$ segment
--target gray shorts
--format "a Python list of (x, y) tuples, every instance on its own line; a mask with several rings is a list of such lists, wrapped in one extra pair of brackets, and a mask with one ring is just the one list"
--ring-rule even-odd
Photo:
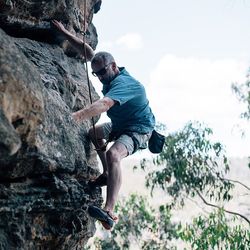
[[(119, 138), (115, 140), (115, 141), (123, 144), (126, 148), (128, 152), (128, 155), (131, 155), (137, 151), (137, 148), (135, 151), (134, 143), (133, 139), (128, 135), (126, 134), (122, 134)], [(151, 135), (151, 132), (146, 134), (141, 134), (134, 132), (131, 134), (135, 137), (139, 144), (139, 149), (143, 149), (147, 148), (147, 143)], [(103, 131), (104, 139), (108, 140), (110, 134), (112, 129), (112, 124), (110, 122), (101, 124)]]

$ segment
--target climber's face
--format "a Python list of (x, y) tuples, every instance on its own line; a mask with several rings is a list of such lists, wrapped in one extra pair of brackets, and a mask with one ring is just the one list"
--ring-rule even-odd
[(100, 62), (92, 64), (92, 74), (97, 77), (98, 77), (100, 81), (104, 84), (108, 84), (113, 80), (116, 75), (116, 70), (115, 72), (116, 64), (113, 62), (105, 64), (104, 62), (100, 61)]

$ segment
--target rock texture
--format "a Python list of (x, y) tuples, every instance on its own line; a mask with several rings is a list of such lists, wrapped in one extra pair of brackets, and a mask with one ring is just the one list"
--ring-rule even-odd
[[(50, 25), (50, 19), (56, 19), (62, 21), (70, 31), (81, 37), (80, 32), (83, 28), (84, 10), (84, 1), (77, 0), (67, 1), (42, 1), (0, 0), (0, 151), (0, 250), (5, 249), (82, 249), (88, 240), (95, 232), (94, 221), (88, 217), (86, 210), (89, 204), (101, 204), (102, 200), (100, 190), (88, 190), (87, 181), (97, 175), (98, 171), (95, 151), (87, 136), (87, 132), (91, 125), (89, 121), (78, 125), (71, 119), (71, 113), (84, 107), (89, 104), (89, 98), (86, 74), (83, 61), (72, 48), (55, 33)], [(87, 0), (87, 41), (94, 49), (97, 43), (97, 35), (92, 22), (93, 14), (97, 12), (102, 4), (100, 0)], [(94, 100), (99, 98), (92, 86), (92, 96)]]

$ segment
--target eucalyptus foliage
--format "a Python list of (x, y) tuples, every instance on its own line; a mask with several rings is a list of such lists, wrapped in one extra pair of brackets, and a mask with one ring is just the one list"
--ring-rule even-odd
[(192, 250), (199, 250), (201, 249), (206, 250), (214, 249), (239, 250), (248, 250), (250, 246), (250, 231), (248, 227), (246, 227), (238, 222), (236, 217), (230, 220), (227, 218), (223, 209), (221, 209), (211, 213), (207, 216), (199, 216), (194, 219), (192, 223), (181, 227), (179, 234), (180, 238), (184, 241), (190, 244)]
[[(150, 173), (147, 177), (146, 185), (151, 188), (152, 192), (156, 187), (159, 187), (168, 193), (167, 194), (173, 197), (173, 202), (174, 204), (178, 202), (184, 206), (186, 196), (192, 197), (203, 194), (211, 200), (230, 200), (231, 198), (230, 191), (233, 186), (230, 182), (224, 179), (225, 174), (229, 171), (229, 167), (227, 159), (224, 153), (223, 147), (219, 142), (212, 143), (210, 137), (213, 131), (209, 128), (204, 127), (198, 122), (193, 123), (189, 122), (181, 131), (168, 135), (162, 153), (154, 159), (154, 164), (160, 168)], [(142, 161), (141, 166), (144, 170), (147, 165), (147, 161)]]
[(240, 84), (236, 83), (232, 84), (232, 89), (236, 95), (239, 101), (247, 105), (246, 109), (241, 115), (241, 117), (245, 119), (250, 120), (250, 68), (249, 71), (246, 77), (246, 79), (245, 83)]

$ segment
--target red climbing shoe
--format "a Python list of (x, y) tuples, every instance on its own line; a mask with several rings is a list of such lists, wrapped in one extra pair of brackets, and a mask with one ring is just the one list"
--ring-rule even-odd
[(88, 212), (90, 216), (100, 221), (103, 226), (106, 230), (111, 230), (114, 225), (118, 220), (119, 219), (115, 216), (111, 215), (109, 211), (106, 211), (96, 206), (89, 206), (88, 208)]
[(102, 174), (99, 176), (94, 180), (89, 181), (88, 184), (91, 187), (89, 188), (95, 189), (93, 188), (105, 186), (107, 185), (107, 176), (104, 174)]

